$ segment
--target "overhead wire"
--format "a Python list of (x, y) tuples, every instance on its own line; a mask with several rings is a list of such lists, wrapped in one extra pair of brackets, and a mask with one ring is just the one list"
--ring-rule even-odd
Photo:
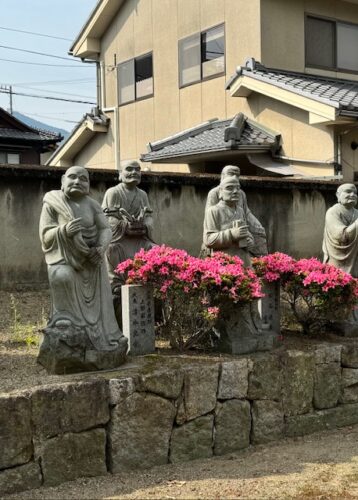
[(69, 65), (62, 65), (43, 63), (39, 63), (24, 61), (15, 60), (0, 58), (0, 61), (4, 61), (9, 62), (24, 64), (32, 65), (58, 67), (65, 67), (69, 68), (70, 67), (74, 69), (92, 69), (92, 66), (83, 65), (79, 64), (77, 66)]
[(0, 29), (3, 30), (17, 32), (31, 35), (38, 36), (55, 39), (67, 41), (72, 41), (72, 40), (68, 38), (51, 35), (35, 32), (28, 31), (11, 28), (0, 26)]
[[(58, 91), (55, 91), (47, 89), (41, 89), (43, 91), (50, 93), (52, 93), (64, 95), (78, 97), (82, 98), (95, 99), (95, 97), (93, 96), (89, 96), (71, 93)], [(13, 88), (18, 87), (16, 88), (21, 88), (38, 91), (39, 89), (24, 85), (12, 84), (11, 85)], [(0, 82), (0, 86), (2, 85)]]
[[(0, 45), (0, 48), (28, 53), (59, 59), (78, 64), (78, 61), (67, 57), (60, 56), (53, 54), (45, 53), (26, 49), (20, 48), (4, 45)], [(89, 63), (89, 61), (85, 61), (83, 62)]]
[[(17, 92), (11, 92), (12, 95), (16, 95), (35, 98), (51, 100), (54, 100), (66, 102), (70, 102), (80, 104), (90, 104), (95, 105), (98, 103), (90, 101), (75, 100), (57, 97), (50, 96), (36, 95)], [(0, 89), (0, 93), (9, 94), (10, 94), (10, 92), (6, 90)]]

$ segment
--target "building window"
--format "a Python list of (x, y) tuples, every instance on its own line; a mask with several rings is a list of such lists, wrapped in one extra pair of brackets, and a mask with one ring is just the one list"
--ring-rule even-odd
[(358, 25), (355, 25), (338, 21), (317, 18), (307, 15), (305, 29), (305, 42), (306, 66), (335, 70), (346, 71), (358, 71), (358, 53), (357, 49), (358, 43)]
[(221, 75), (225, 72), (225, 40), (224, 25), (221, 25), (191, 36), (179, 41), (179, 83), (180, 87), (195, 83), (205, 79)]
[(18, 153), (12, 153), (1, 151), (0, 152), (0, 164), (20, 164), (20, 154)]
[(150, 53), (122, 63), (118, 65), (118, 96), (119, 104), (125, 104), (140, 99), (153, 96), (153, 68), (152, 53)]

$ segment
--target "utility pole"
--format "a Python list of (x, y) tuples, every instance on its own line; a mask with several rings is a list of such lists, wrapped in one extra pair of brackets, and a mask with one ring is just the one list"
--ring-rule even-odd
[(11, 116), (13, 113), (13, 96), (12, 85), (0, 85), (0, 90), (6, 91), (9, 95), (10, 111)]

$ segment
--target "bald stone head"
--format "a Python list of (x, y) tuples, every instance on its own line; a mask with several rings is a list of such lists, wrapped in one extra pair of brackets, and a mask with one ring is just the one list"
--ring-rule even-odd
[(231, 176), (235, 176), (238, 180), (240, 176), (240, 169), (238, 166), (232, 165), (228, 165), (224, 167), (221, 173), (221, 180), (222, 180), (226, 177)]
[(140, 183), (141, 179), (141, 168), (139, 162), (135, 160), (131, 160), (122, 163), (120, 170), (120, 180), (129, 187), (135, 187)]
[(89, 174), (87, 170), (83, 167), (79, 166), (73, 166), (66, 170), (65, 174), (61, 177), (61, 188), (65, 195), (69, 198), (74, 198), (72, 199), (80, 198), (89, 194), (89, 189), (90, 185), (89, 180)]
[(235, 176), (228, 176), (221, 180), (219, 187), (219, 198), (226, 202), (229, 202), (230, 204), (235, 203), (239, 201), (240, 193), (240, 183)]
[(355, 185), (350, 183), (346, 183), (339, 186), (336, 193), (337, 199), (339, 203), (348, 208), (351, 208), (357, 205), (357, 190)]

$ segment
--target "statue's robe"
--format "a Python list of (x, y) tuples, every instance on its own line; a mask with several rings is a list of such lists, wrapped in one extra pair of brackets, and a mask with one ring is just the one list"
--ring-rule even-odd
[(128, 221), (121, 215), (119, 211), (108, 216), (108, 220), (112, 230), (112, 239), (106, 253), (107, 267), (112, 287), (120, 283), (120, 280), (114, 272), (119, 263), (133, 257), (141, 248), (148, 250), (154, 246), (152, 238), (153, 223), (152, 214), (147, 194), (142, 190), (136, 187), (132, 190), (126, 189), (122, 183), (106, 190), (102, 205), (102, 209), (115, 210), (121, 208), (125, 209), (131, 216), (138, 218), (142, 209), (148, 208), (143, 220), (146, 230), (146, 234), (138, 236), (126, 235), (126, 229), (128, 226)]
[(246, 224), (245, 213), (242, 207), (238, 203), (235, 208), (229, 207), (224, 201), (220, 201), (215, 205), (210, 207), (205, 211), (204, 227), (203, 242), (205, 246), (213, 251), (222, 251), (230, 255), (238, 255), (243, 261), (245, 266), (251, 266), (251, 261), (250, 254), (247, 247), (240, 247), (240, 242), (232, 239), (230, 228), (232, 230), (234, 221), (239, 220)]
[(346, 231), (347, 227), (358, 219), (358, 210), (354, 208), (345, 208), (342, 204), (338, 203), (326, 211), (326, 216), (323, 243), (324, 262), (335, 266), (353, 275), (354, 277), (358, 277), (358, 232), (356, 229), (353, 235), (349, 236)]
[[(40, 221), (40, 237), (48, 269), (48, 273), (52, 299), (52, 315), (48, 327), (54, 326), (58, 320), (69, 320), (73, 325), (84, 329), (94, 347), (98, 350), (112, 350), (118, 347), (119, 340), (122, 336), (115, 318), (109, 281), (104, 262), (96, 266), (90, 263), (87, 258), (91, 248), (101, 246), (100, 238), (103, 228), (98, 228), (96, 224), (88, 227), (82, 227), (81, 232), (71, 238), (66, 235), (65, 225), (76, 217), (63, 191), (49, 191), (44, 197)], [(95, 200), (88, 198), (91, 207), (94, 215), (99, 214), (104, 219), (101, 207)], [(109, 225), (104, 231), (110, 231)]]
[[(254, 245), (250, 249), (250, 254), (257, 256), (264, 255), (268, 253), (266, 233), (264, 228), (257, 218), (253, 215), (248, 206), (245, 192), (240, 189), (240, 198), (238, 204), (243, 211), (243, 218), (248, 226), (250, 232), (254, 240)], [(211, 207), (216, 205), (220, 202), (219, 191), (220, 186), (217, 186), (210, 190), (207, 197), (205, 212)]]

